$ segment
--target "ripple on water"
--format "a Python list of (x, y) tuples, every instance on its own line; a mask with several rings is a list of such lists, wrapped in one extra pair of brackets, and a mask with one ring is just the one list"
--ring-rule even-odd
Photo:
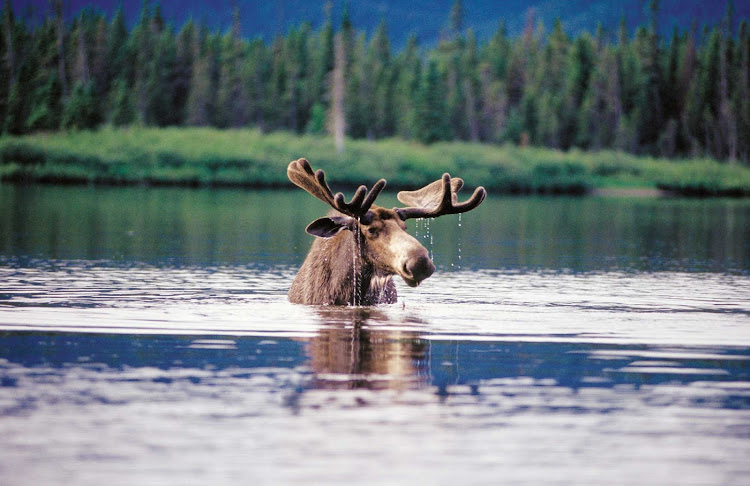
[[(388, 325), (417, 330), (433, 339), (491, 339), (560, 340), (697, 345), (747, 345), (750, 341), (750, 278), (743, 276), (685, 273), (587, 273), (474, 271), (439, 272), (414, 290), (399, 282), (399, 304), (378, 307)], [(315, 330), (321, 319), (312, 308), (288, 304), (285, 296), (295, 272), (291, 267), (186, 267), (120, 266), (86, 262), (50, 262), (32, 267), (0, 268), (0, 327), (8, 329), (32, 329), (122, 332), (172, 332), (233, 334), (274, 333), (306, 334)]]
[(240, 478), (249, 482), (350, 482), (352, 477), (374, 482), (497, 482), (555, 483), (684, 484), (742, 484), (750, 475), (750, 383), (749, 284), (747, 277), (673, 273), (575, 273), (478, 271), (439, 272), (414, 290), (399, 283), (399, 304), (374, 308), (313, 307), (288, 304), (285, 297), (295, 269), (251, 266), (177, 267), (51, 261), (31, 267), (0, 267), (0, 468), (10, 483), (49, 484), (61, 481), (78, 484), (159, 482), (229, 484)]

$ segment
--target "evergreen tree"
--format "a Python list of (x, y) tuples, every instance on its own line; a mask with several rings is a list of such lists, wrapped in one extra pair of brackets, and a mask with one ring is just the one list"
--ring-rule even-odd
[(133, 85), (135, 105), (137, 117), (141, 123), (145, 122), (146, 101), (145, 90), (146, 77), (148, 69), (147, 65), (151, 58), (151, 49), (153, 44), (151, 40), (151, 33), (149, 25), (150, 21), (150, 14), (148, 0), (144, 0), (142, 7), (140, 20), (129, 36), (128, 41), (128, 51), (132, 53), (133, 71)]
[(640, 69), (640, 81), (639, 92), (637, 96), (639, 107), (637, 121), (640, 128), (640, 143), (647, 148), (654, 146), (663, 127), (664, 117), (661, 95), (661, 68), (659, 60), (660, 56), (660, 41), (657, 22), (658, 8), (658, 0), (651, 0), (650, 6), (651, 18), (648, 30), (640, 29), (639, 34), (636, 38), (636, 45), (638, 49)]
[(663, 100), (665, 120), (676, 119), (679, 117), (681, 100), (680, 95), (680, 60), (683, 49), (683, 39), (675, 27), (670, 41), (666, 63), (664, 67), (664, 82), (662, 83), (661, 94)]
[(386, 22), (382, 19), (370, 43), (368, 55), (370, 67), (369, 77), (372, 81), (370, 101), (371, 101), (370, 111), (372, 115), (369, 128), (372, 136), (379, 138), (393, 135), (395, 130), (394, 107), (393, 93), (395, 81), (391, 57), (391, 51)]
[(602, 38), (598, 35), (596, 62), (592, 72), (590, 81), (579, 112), (578, 125), (578, 132), (576, 142), (581, 147), (599, 150), (613, 145), (622, 113), (619, 92), (619, 74), (616, 56), (613, 50), (603, 45)]
[(115, 78), (119, 78), (132, 81), (133, 77), (130, 71), (131, 62), (127, 46), (128, 42), (128, 34), (122, 9), (120, 8), (116, 12), (108, 28), (106, 44), (106, 57), (109, 68), (108, 71), (108, 82), (111, 83)]
[(436, 61), (432, 60), (428, 64), (427, 69), (422, 79), (417, 96), (417, 115), (415, 131), (416, 138), (423, 143), (431, 143), (439, 141), (448, 140), (450, 135), (450, 129), (444, 107), (445, 101), (445, 90), (438, 69)]
[(3, 49), (2, 76), (3, 81), (0, 85), (1, 105), (0, 118), (2, 133), (20, 134), (24, 130), (23, 125), (25, 114), (24, 100), (22, 96), (23, 89), (21, 85), (24, 70), (20, 63), (23, 58), (21, 54), (24, 45), (23, 24), (15, 19), (10, 1), (6, 0), (2, 15), (2, 45)]
[(676, 156), (709, 156), (750, 163), (750, 29), (745, 18), (736, 27), (731, 5), (719, 25), (706, 26), (703, 31), (675, 29), (665, 43), (658, 30), (659, 1), (649, 1), (650, 22), (629, 35), (624, 18), (614, 39), (599, 31), (568, 36), (558, 20), (548, 35), (536, 30), (535, 14), (530, 9), (522, 35), (510, 38), (502, 21), (491, 38), (481, 42), (463, 26), (463, 2), (455, 0), (439, 45), (421, 49), (413, 34), (402, 51), (392, 52), (386, 22), (382, 21), (369, 39), (353, 25), (346, 5), (335, 36), (329, 2), (326, 22), (316, 31), (306, 22), (267, 43), (262, 39), (243, 40), (236, 8), (230, 29), (223, 36), (189, 20), (177, 30), (163, 17), (159, 5), (144, 1), (137, 23), (129, 31), (121, 8), (110, 19), (88, 7), (66, 22), (61, 0), (51, 0), (48, 18), (28, 25), (15, 17), (8, 0), (0, 13), (0, 130), (18, 135), (29, 131), (91, 128), (106, 120), (112, 124), (254, 126), (260, 129), (320, 133), (329, 128), (342, 151), (344, 136), (378, 138), (395, 135), (428, 143), (453, 139), (540, 145), (564, 149), (574, 146)]
[(734, 95), (734, 104), (737, 115), (737, 129), (739, 137), (738, 142), (738, 152), (741, 159), (746, 163), (750, 162), (750, 26), (747, 21), (743, 20), (740, 24), (738, 38), (738, 49), (735, 84), (736, 88)]
[(284, 127), (296, 132), (301, 132), (306, 122), (309, 108), (308, 101), (304, 98), (306, 82), (307, 66), (308, 62), (307, 47), (308, 27), (304, 24), (300, 30), (291, 30), (284, 45), (283, 64), (284, 74), (284, 81), (281, 95), (287, 112), (283, 117), (286, 121)]
[(62, 5), (62, 0), (54, 0), (53, 5), (55, 13), (56, 37), (56, 43), (58, 54), (58, 75), (62, 86), (63, 96), (67, 96), (69, 90), (68, 85), (66, 64), (65, 41), (65, 29)]
[(364, 32), (357, 37), (353, 46), (353, 52), (350, 57), (351, 61), (347, 72), (344, 110), (346, 122), (346, 134), (353, 138), (363, 138), (369, 135), (368, 129), (372, 124), (371, 92), (372, 88), (370, 75), (371, 71), (369, 61), (365, 56), (365, 43)]
[(238, 127), (247, 124), (250, 118), (248, 107), (247, 74), (243, 61), (244, 53), (244, 45), (239, 37), (240, 25), (239, 9), (235, 7), (233, 18), (233, 27), (224, 37), (222, 41), (222, 51), (217, 93), (217, 103), (216, 124), (221, 127)]
[(287, 84), (286, 75), (287, 75), (285, 53), (285, 39), (277, 35), (271, 48), (270, 59), (270, 78), (265, 85), (265, 92), (263, 96), (264, 104), (264, 119), (269, 128), (276, 129), (286, 128), (290, 111), (289, 105), (290, 99), (284, 96)]
[(248, 51), (247, 67), (248, 71), (248, 111), (250, 119), (260, 130), (265, 130), (267, 126), (264, 99), (266, 86), (271, 73), (270, 62), (271, 56), (260, 39), (257, 39), (250, 44)]
[(56, 26), (50, 22), (45, 22), (39, 31), (31, 50), (31, 57), (33, 64), (33, 68), (23, 70), (31, 75), (24, 89), (19, 84), (19, 90), (29, 93), (23, 101), (25, 106), (22, 113), (18, 113), (16, 122), (23, 122), (22, 126), (17, 126), (16, 131), (56, 130), (60, 128), (62, 108), (62, 87), (59, 81), (58, 72), (56, 37)]
[(314, 61), (314, 57), (310, 49), (313, 36), (312, 25), (308, 22), (304, 22), (299, 30), (298, 39), (296, 43), (293, 57), (298, 63), (298, 76), (295, 85), (295, 89), (298, 94), (297, 119), (295, 122), (297, 132), (302, 133), (305, 129), (311, 115), (312, 107), (317, 100), (316, 92), (311, 88), (316, 69)]
[(326, 121), (326, 110), (322, 103), (316, 102), (312, 108), (310, 117), (305, 130), (307, 134), (319, 135), (325, 133)]
[(93, 128), (97, 122), (97, 117), (93, 86), (91, 82), (85, 84), (81, 82), (77, 82), (65, 103), (63, 111), (61, 124), (62, 128), (76, 130)]
[(213, 76), (214, 60), (214, 53), (211, 47), (206, 28), (203, 26), (196, 31), (195, 54), (189, 94), (187, 102), (187, 115), (186, 124), (196, 126), (207, 126), (212, 123), (214, 115), (214, 80)]
[(136, 117), (135, 110), (131, 94), (131, 90), (128, 84), (125, 80), (120, 78), (114, 81), (110, 95), (109, 105), (110, 109), (109, 122), (114, 126), (120, 127), (128, 125), (134, 122)]
[(325, 109), (330, 105), (329, 88), (331, 74), (334, 68), (334, 35), (331, 17), (330, 2), (327, 6), (327, 21), (317, 36), (311, 36), (308, 48), (311, 54), (310, 71), (308, 87), (309, 93), (309, 100), (314, 104), (318, 104)]
[(580, 124), (578, 114), (589, 86), (595, 53), (594, 42), (589, 34), (583, 33), (573, 44), (569, 52), (568, 68), (566, 73), (563, 104), (560, 117), (561, 129), (561, 147), (566, 149), (575, 144), (585, 143), (586, 134), (579, 132)]
[(451, 34), (454, 36), (461, 36), (463, 31), (464, 21), (464, 12), (462, 2), (461, 0), (454, 0), (450, 15), (450, 24)]
[(462, 65), (462, 69), (464, 73), (463, 85), (463, 89), (465, 96), (464, 114), (468, 131), (468, 139), (474, 142), (480, 142), (480, 121), (479, 117), (480, 105), (479, 100), (480, 92), (478, 74), (478, 68), (477, 45), (474, 32), (470, 30), (468, 36), (466, 47), (463, 54)]
[(189, 19), (177, 34), (175, 41), (175, 59), (171, 82), (172, 105), (174, 110), (175, 124), (184, 124), (187, 116), (187, 103), (191, 85), (193, 69), (194, 59), (197, 49), (195, 44), (196, 38), (196, 28), (192, 19)]
[[(148, 66), (148, 70), (145, 82), (144, 92), (145, 102), (144, 121), (150, 125), (165, 126), (178, 122), (177, 112), (173, 104), (172, 83), (176, 49), (175, 38), (171, 28), (165, 29), (159, 34), (158, 30), (154, 30), (158, 36), (153, 51), (153, 57)], [(155, 22), (155, 25), (160, 26), (162, 22)]]
[(507, 121), (508, 102), (507, 71), (511, 48), (504, 22), (500, 21), (496, 32), (487, 44), (480, 51), (480, 62), (478, 67), (481, 89), (481, 116), (480, 131), (482, 139), (491, 142), (501, 142)]
[(106, 105), (100, 100), (104, 100), (110, 89), (109, 69), (107, 55), (107, 45), (108, 27), (106, 19), (103, 15), (98, 15), (94, 26), (90, 51), (90, 70), (91, 78), (94, 84), (95, 92), (95, 97), (97, 101), (97, 111), (101, 119), (105, 119)]
[(52, 73), (43, 80), (43, 84), (36, 86), (30, 97), (30, 110), (24, 125), (24, 131), (51, 130), (56, 130), (61, 127), (62, 105), (62, 89), (57, 77), (56, 73)]

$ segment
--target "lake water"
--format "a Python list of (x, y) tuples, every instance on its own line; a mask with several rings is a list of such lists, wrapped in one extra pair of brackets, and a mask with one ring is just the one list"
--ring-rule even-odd
[[(492, 484), (749, 484), (750, 476), (750, 201), (598, 197), (576, 198), (489, 198), (473, 213), (408, 224), (430, 252), (439, 270), (415, 290), (398, 281), (399, 304), (368, 308), (306, 307), (287, 303), (286, 292), (311, 243), (303, 228), (327, 208), (301, 191), (245, 191), (136, 188), (0, 187), (0, 484), (281, 484), (285, 483)], [(385, 194), (380, 204), (396, 205), (393, 195)]]

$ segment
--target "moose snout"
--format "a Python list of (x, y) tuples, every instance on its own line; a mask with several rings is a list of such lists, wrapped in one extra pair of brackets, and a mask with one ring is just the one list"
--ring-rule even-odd
[(404, 264), (402, 269), (404, 281), (411, 287), (416, 287), (422, 281), (431, 276), (435, 269), (434, 265), (427, 255), (421, 254), (407, 260)]

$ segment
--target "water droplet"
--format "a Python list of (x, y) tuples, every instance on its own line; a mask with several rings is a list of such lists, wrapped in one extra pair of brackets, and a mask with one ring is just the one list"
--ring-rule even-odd
[(352, 306), (357, 306), (361, 301), (360, 290), (360, 286), (359, 282), (360, 278), (357, 262), (358, 255), (360, 252), (360, 247), (359, 226), (355, 224), (355, 228), (352, 234), (354, 239), (352, 251), (352, 270), (353, 274), (352, 279), (353, 288), (352, 301)]
[(458, 225), (459, 229), (457, 233), (458, 266), (459, 271), (461, 268), (461, 231), (460, 229), (462, 225), (461, 220), (461, 213), (459, 213), (458, 221)]

